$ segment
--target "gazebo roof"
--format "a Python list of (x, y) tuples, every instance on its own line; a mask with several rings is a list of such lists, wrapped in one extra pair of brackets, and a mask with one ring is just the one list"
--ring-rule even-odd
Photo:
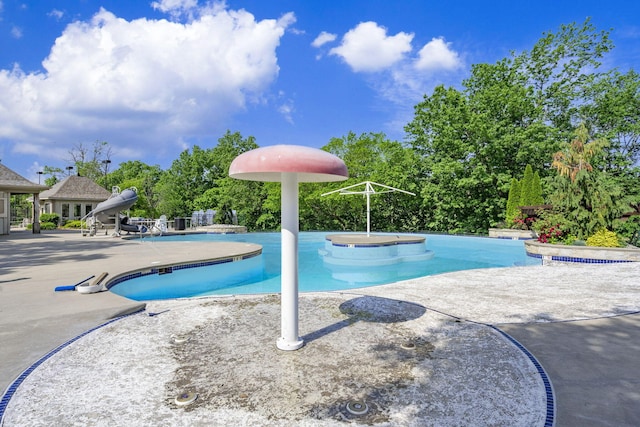
[(57, 183), (48, 190), (40, 193), (40, 200), (75, 200), (98, 201), (103, 201), (109, 198), (112, 193), (103, 188), (87, 177), (72, 175)]
[(0, 163), (0, 190), (18, 194), (25, 194), (38, 193), (48, 189), (48, 186), (34, 183), (28, 180), (4, 165)]

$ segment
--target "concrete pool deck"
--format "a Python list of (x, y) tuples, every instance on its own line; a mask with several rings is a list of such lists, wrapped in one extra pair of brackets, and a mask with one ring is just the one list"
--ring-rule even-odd
[[(640, 369), (636, 359), (640, 349), (640, 263), (600, 265), (560, 265), (479, 270), (451, 273), (345, 292), (302, 294), (300, 324), (307, 345), (297, 352), (280, 352), (274, 347), (279, 328), (278, 297), (271, 295), (149, 302), (146, 312), (121, 319), (88, 335), (56, 354), (34, 371), (16, 391), (5, 412), (5, 425), (69, 425), (83, 421), (87, 425), (212, 425), (205, 420), (250, 425), (338, 425), (346, 423), (382, 425), (545, 425), (545, 390), (530, 361), (493, 327), (508, 333), (533, 354), (549, 376), (555, 393), (556, 412), (553, 418), (556, 426), (640, 425)], [(103, 271), (123, 271), (156, 262), (177, 262), (210, 257), (217, 245), (171, 247), (109, 238), (82, 238), (79, 233), (45, 232), (40, 235), (19, 232), (0, 237), (0, 387), (3, 391), (26, 368), (54, 348), (119, 314), (134, 312), (144, 306), (107, 292), (83, 296), (75, 292), (53, 292), (54, 286), (70, 284)], [(177, 407), (172, 399), (189, 388), (200, 396), (192, 406)], [(349, 399), (367, 401), (370, 411), (361, 416), (344, 411)], [(170, 340), (171, 335), (188, 337), (186, 347)], [(409, 351), (402, 346), (408, 342), (414, 345)]]

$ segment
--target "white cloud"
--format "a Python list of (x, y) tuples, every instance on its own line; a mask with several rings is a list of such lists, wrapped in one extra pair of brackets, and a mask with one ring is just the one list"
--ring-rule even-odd
[(67, 26), (43, 62), (44, 73), (24, 73), (17, 64), (12, 70), (0, 69), (0, 139), (17, 142), (13, 152), (53, 152), (57, 141), (62, 145), (99, 139), (107, 141), (118, 151), (129, 150), (161, 152), (170, 147), (183, 147), (185, 139), (199, 138), (224, 129), (226, 118), (245, 109), (247, 103), (260, 98), (279, 73), (276, 50), (288, 25), (295, 21), (294, 14), (286, 14), (282, 18), (258, 21), (248, 12), (214, 8), (209, 4), (209, 9), (201, 9), (197, 19), (184, 24), (165, 20), (140, 19), (128, 21), (102, 9), (89, 22), (75, 22)]
[(393, 36), (388, 36), (386, 28), (380, 26), (376, 23), (372, 21), (361, 23), (345, 34), (339, 47), (331, 49), (330, 54), (339, 56), (356, 72), (374, 72), (383, 70), (390, 67), (403, 59), (405, 53), (410, 52), (413, 35), (401, 32)]
[(57, 9), (52, 9), (47, 15), (56, 19), (56, 20), (60, 20), (64, 16), (64, 12)]
[(318, 48), (327, 43), (333, 42), (337, 37), (337, 35), (323, 31), (314, 39), (314, 40), (311, 45), (314, 47)]
[[(281, 16), (277, 21), (278, 26), (285, 28), (286, 28), (292, 25), (296, 22), (296, 18), (294, 13), (292, 12), (288, 12)], [(300, 31), (295, 31), (298, 32)]]
[(10, 33), (13, 38), (18, 39), (22, 38), (23, 34), (23, 32), (21, 28), (16, 26), (12, 26)]
[(288, 123), (293, 124), (294, 124), (293, 118), (293, 114), (295, 111), (292, 100), (288, 100), (278, 108), (278, 111)]
[(37, 161), (31, 164), (28, 168), (28, 174), (27, 179), (28, 179), (33, 182), (38, 183), (44, 184), (44, 180), (49, 176), (46, 176), (38, 174), (38, 172), (42, 172), (44, 168), (44, 165), (40, 165)]
[(418, 58), (415, 64), (416, 68), (420, 70), (453, 70), (461, 66), (462, 62), (457, 52), (450, 49), (450, 43), (446, 43), (442, 37), (438, 38), (433, 38), (429, 43), (425, 44), (418, 54)]
[(170, 15), (175, 18), (185, 15), (191, 17), (194, 10), (197, 9), (197, 0), (161, 0), (152, 2), (151, 5), (154, 9), (159, 10), (164, 13), (168, 13)]

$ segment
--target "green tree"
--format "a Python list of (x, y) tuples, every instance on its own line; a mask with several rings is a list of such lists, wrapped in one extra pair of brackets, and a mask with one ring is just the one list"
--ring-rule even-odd
[(593, 166), (598, 162), (598, 157), (605, 157), (606, 141), (601, 139), (590, 141), (588, 132), (585, 126), (581, 125), (575, 132), (575, 137), (571, 143), (567, 143), (562, 150), (554, 155), (553, 168), (558, 172), (551, 184), (552, 192), (550, 197), (553, 207), (553, 214), (562, 214), (569, 222), (568, 226), (570, 233), (581, 239), (585, 239), (601, 229), (613, 229), (614, 221), (629, 210), (630, 200), (621, 187), (610, 174)]
[(258, 148), (253, 135), (245, 138), (238, 132), (227, 131), (218, 141), (217, 145), (211, 150), (212, 162), (211, 172), (214, 185), (204, 193), (203, 197), (207, 199), (206, 204), (202, 203), (203, 199), (197, 198), (195, 204), (196, 208), (203, 209), (211, 208), (217, 211), (217, 222), (231, 222), (232, 212), (236, 211), (239, 222), (250, 230), (256, 229), (257, 220), (261, 213), (263, 201), (266, 197), (263, 183), (233, 179), (228, 176), (230, 165), (237, 156), (245, 152)]
[(575, 131), (575, 137), (570, 144), (566, 145), (564, 149), (554, 154), (552, 165), (557, 171), (560, 176), (568, 178), (573, 182), (575, 182), (580, 171), (592, 172), (594, 168), (591, 161), (596, 160), (596, 155), (602, 155), (604, 148), (609, 144), (606, 140), (600, 139), (589, 141), (589, 132), (583, 122)]
[(521, 184), (521, 193), (519, 202), (520, 206), (527, 206), (531, 205), (534, 197), (534, 177), (533, 170), (530, 164), (527, 164)]
[(75, 144), (69, 151), (69, 161), (75, 167), (75, 171), (78, 175), (87, 177), (96, 182), (100, 182), (104, 181), (104, 177), (108, 172), (108, 167), (111, 162), (112, 149), (107, 141), (95, 141), (90, 147), (81, 143)]
[(151, 166), (137, 160), (120, 163), (117, 169), (108, 174), (104, 179), (105, 187), (119, 186), (122, 190), (134, 186), (138, 191), (138, 200), (132, 208), (132, 215), (151, 218), (157, 218), (163, 213), (158, 211), (157, 206), (158, 201), (155, 191), (156, 185), (159, 181), (163, 173), (162, 169), (157, 165)]
[(598, 32), (587, 19), (583, 25), (570, 24), (561, 26), (558, 32), (545, 34), (534, 46), (532, 50), (512, 55), (494, 64), (477, 64), (472, 67), (471, 76), (463, 82), (463, 90), (438, 86), (415, 107), (414, 119), (405, 128), (409, 142), (423, 158), (426, 176), (422, 193), (424, 205), (433, 207), (429, 221), (429, 228), (439, 231), (466, 232), (484, 232), (490, 225), (504, 219), (505, 205), (511, 179), (519, 175), (528, 163), (543, 175), (549, 174), (548, 160), (560, 147), (559, 142), (568, 138), (583, 111), (588, 90), (597, 80), (599, 61), (612, 46), (607, 32)]
[[(364, 133), (359, 136), (351, 132), (341, 138), (332, 138), (323, 149), (341, 158), (347, 166), (350, 178), (346, 181), (322, 184), (306, 184), (301, 187), (301, 228), (309, 230), (340, 230), (361, 231), (366, 229), (366, 198), (354, 196), (334, 195), (323, 197), (326, 192), (365, 181), (372, 181), (418, 194), (421, 188), (422, 172), (420, 158), (413, 150), (387, 138), (383, 133)], [(416, 231), (424, 229), (426, 209), (422, 209), (422, 198), (401, 193), (379, 193), (371, 196), (371, 229), (379, 231)]]
[[(279, 230), (281, 225), (281, 187), (279, 183), (271, 182), (267, 182), (263, 184), (262, 188), (266, 196), (263, 200), (259, 213), (255, 222), (255, 229), (264, 231), (275, 230)], [(305, 229), (303, 224), (303, 229)]]
[(600, 77), (588, 94), (591, 101), (586, 103), (583, 108), (583, 116), (590, 125), (593, 133), (596, 137), (602, 137), (609, 141), (604, 166), (609, 173), (631, 198), (635, 199), (635, 204), (640, 203), (640, 187), (638, 183), (640, 179), (640, 75), (632, 70), (623, 74), (615, 70)]
[(610, 141), (607, 156), (607, 168), (615, 174), (619, 175), (640, 162), (640, 74), (632, 70), (624, 74), (614, 71), (601, 75), (595, 84), (589, 88), (588, 95), (591, 101), (583, 107), (583, 116), (591, 124), (593, 133)]
[(521, 190), (520, 185), (520, 181), (515, 178), (512, 178), (511, 183), (509, 190), (506, 208), (506, 221), (507, 225), (511, 225), (518, 216), (520, 212), (519, 208), (518, 210)]
[(541, 178), (537, 170), (534, 174), (533, 190), (531, 199), (529, 204), (536, 206), (544, 204), (542, 184)]
[(10, 199), (10, 221), (15, 222), (21, 221), (25, 218), (32, 218), (32, 203), (28, 201), (30, 194), (11, 194)]
[(44, 183), (46, 185), (50, 187), (54, 185), (62, 179), (64, 175), (64, 171), (60, 168), (48, 166), (45, 165), (43, 169), (43, 173), (46, 177)]
[(512, 151), (516, 149), (518, 138), (506, 136), (496, 143), (492, 150), (492, 141), (496, 141), (499, 124), (486, 125), (492, 121), (463, 93), (455, 89), (440, 86), (435, 89), (433, 94), (416, 106), (415, 119), (406, 126), (411, 146), (421, 155), (425, 176), (421, 192), (424, 207), (428, 207), (427, 228), (431, 230), (453, 232), (485, 232), (489, 225), (504, 219), (504, 207), (510, 181), (515, 172), (510, 170), (514, 164), (513, 159), (517, 157)]
[(584, 103), (584, 95), (599, 76), (597, 71), (605, 54), (613, 48), (613, 44), (609, 37), (609, 31), (598, 31), (588, 18), (580, 25), (574, 23), (561, 25), (555, 33), (544, 33), (541, 39), (537, 41), (531, 50), (523, 52), (516, 57), (517, 64), (521, 64), (523, 74), (527, 76), (528, 84), (533, 90), (536, 107), (543, 113), (543, 120), (549, 122), (568, 138), (573, 130), (573, 124), (580, 115), (580, 110)]
[(541, 179), (537, 170), (534, 174), (532, 166), (528, 164), (525, 169), (524, 175), (521, 184), (520, 206), (532, 206), (544, 204), (544, 200), (542, 196), (542, 192)]
[(191, 151), (186, 150), (181, 153), (178, 159), (174, 160), (171, 166), (160, 178), (156, 188), (156, 192), (158, 196), (158, 210), (169, 217), (177, 217), (190, 216), (195, 209), (195, 200), (208, 190), (214, 186), (214, 176), (210, 172), (213, 166), (211, 151), (203, 149), (198, 146), (194, 146)]

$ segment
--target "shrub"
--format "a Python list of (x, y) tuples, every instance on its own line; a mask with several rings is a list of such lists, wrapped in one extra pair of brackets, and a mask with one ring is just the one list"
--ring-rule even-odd
[(616, 233), (605, 229), (601, 229), (588, 238), (586, 242), (586, 246), (611, 247), (622, 247), (620, 239)]
[(62, 228), (69, 229), (79, 229), (83, 227), (83, 226), (86, 227), (86, 223), (84, 221), (76, 220), (71, 220), (66, 222)]
[(575, 235), (570, 235), (569, 230), (571, 230), (571, 222), (565, 219), (564, 215), (546, 211), (540, 214), (540, 218), (536, 221), (532, 223), (532, 228), (538, 233), (538, 241), (542, 243), (561, 244), (571, 244), (575, 239)]
[(56, 225), (56, 227), (57, 227), (60, 221), (60, 216), (56, 213), (44, 213), (40, 215), (40, 220), (41, 224), (44, 223), (52, 223)]
[(638, 235), (640, 232), (640, 215), (636, 215), (631, 217), (625, 221), (616, 221), (614, 224), (614, 230), (618, 235), (618, 236), (628, 240), (630, 244), (638, 243), (630, 241), (635, 237), (637, 239)]
[(512, 227), (510, 228), (524, 230), (529, 230), (533, 229), (533, 225), (536, 220), (536, 217), (530, 217), (521, 213), (514, 218)]
[(563, 239), (564, 244), (568, 245), (583, 246), (584, 246), (584, 242), (578, 239), (575, 235), (571, 234), (566, 234)]

